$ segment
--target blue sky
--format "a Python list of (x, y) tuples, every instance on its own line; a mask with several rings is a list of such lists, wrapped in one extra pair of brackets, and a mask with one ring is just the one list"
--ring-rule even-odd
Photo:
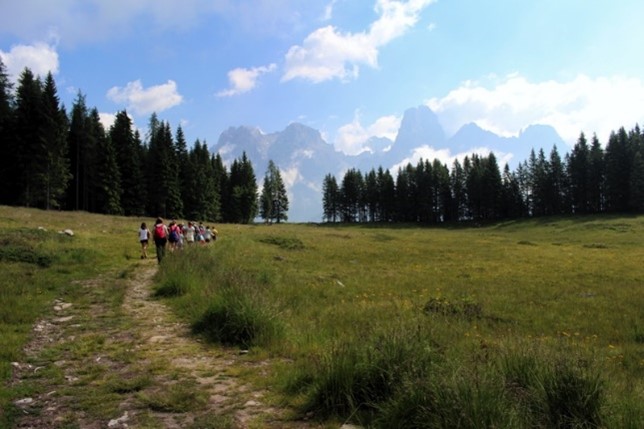
[(474, 122), (487, 129), (510, 137), (533, 123), (552, 124), (567, 142), (573, 144), (581, 130), (606, 142), (609, 131), (642, 123), (644, 108), (643, 1), (637, 0), (594, 1), (570, 0), (180, 0), (0, 0), (0, 56), (14, 79), (26, 65), (41, 76), (52, 70), (62, 100), (69, 109), (79, 89), (86, 96), (89, 107), (97, 107), (107, 125), (117, 111), (126, 109), (142, 133), (153, 110), (174, 129), (180, 124), (190, 144), (197, 139), (213, 144), (228, 126), (254, 125), (266, 132), (282, 131), (289, 123), (300, 122), (320, 130), (327, 141), (346, 153), (359, 154), (369, 136), (394, 137), (405, 109), (425, 104), (434, 109), (449, 136), (465, 123)]

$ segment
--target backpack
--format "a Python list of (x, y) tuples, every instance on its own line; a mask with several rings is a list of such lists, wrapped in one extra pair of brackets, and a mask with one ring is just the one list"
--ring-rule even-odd
[(155, 224), (154, 233), (154, 237), (157, 239), (162, 239), (166, 238), (166, 234), (164, 225), (161, 223), (156, 225)]
[(178, 242), (179, 240), (179, 235), (178, 228), (177, 226), (173, 226), (170, 231), (170, 236), (169, 238), (171, 242)]

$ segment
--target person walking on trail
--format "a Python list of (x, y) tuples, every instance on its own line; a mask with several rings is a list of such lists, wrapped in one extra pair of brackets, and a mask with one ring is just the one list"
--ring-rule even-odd
[(188, 221), (187, 227), (186, 225), (183, 230), (185, 240), (188, 245), (190, 245), (194, 244), (195, 240), (195, 227), (194, 227), (192, 222)]
[(162, 218), (157, 218), (154, 228), (154, 232), (153, 232), (156, 249), (158, 263), (160, 264), (165, 255), (165, 252), (168, 239), (169, 232), (167, 226), (163, 222)]
[(146, 259), (147, 257), (147, 251), (148, 245), (150, 238), (150, 232), (148, 228), (147, 227), (145, 222), (143, 222), (140, 227), (139, 234), (139, 239), (141, 246), (141, 259)]
[(180, 231), (179, 227), (173, 219), (170, 223), (168, 228), (169, 232), (168, 239), (170, 251), (173, 251), (177, 249), (180, 238)]

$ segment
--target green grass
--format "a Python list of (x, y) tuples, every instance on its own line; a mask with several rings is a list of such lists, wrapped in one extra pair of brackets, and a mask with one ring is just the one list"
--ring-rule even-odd
[[(256, 346), (258, 356), (274, 355), (296, 364), (275, 364), (275, 375), (266, 385), (280, 385), (285, 400), (322, 419), (333, 418), (386, 428), (408, 415), (407, 427), (479, 427), (476, 422), (486, 422), (483, 426), (514, 427), (536, 426), (553, 427), (638, 427), (644, 417), (644, 348), (641, 341), (644, 316), (644, 217), (583, 217), (509, 222), (478, 228), (449, 229), (408, 227), (287, 225), (221, 227), (221, 239), (212, 247), (197, 249), (201, 255), (189, 255), (192, 275), (184, 276), (181, 295), (168, 301), (184, 319), (194, 323), (216, 306), (218, 314), (236, 311), (239, 324), (253, 330), (255, 307), (240, 310), (234, 300), (226, 303), (226, 285), (242, 284), (245, 294), (261, 301), (261, 308), (270, 308), (270, 320), (281, 327), (280, 334)], [(532, 383), (521, 389), (530, 399), (518, 395), (511, 378), (517, 369), (503, 364), (528, 354), (535, 359), (524, 378)], [(184, 255), (174, 255), (159, 275), (159, 286), (176, 277)], [(210, 326), (224, 326), (229, 322), (210, 320)], [(210, 340), (229, 343), (214, 335)], [(412, 417), (411, 408), (421, 413)]]
[[(324, 421), (351, 422), (371, 427), (585, 427), (644, 428), (644, 217), (588, 217), (515, 221), (474, 228), (419, 228), (414, 226), (252, 225), (218, 225), (220, 236), (216, 243), (168, 255), (155, 281), (156, 294), (214, 348), (219, 343), (250, 349), (246, 359), (262, 363), (238, 371), (250, 383), (269, 388), (275, 404), (289, 404), (302, 413)], [(0, 262), (0, 374), (5, 381), (11, 376), (11, 361), (19, 361), (35, 320), (48, 312), (57, 297), (83, 306), (101, 299), (117, 310), (124, 292), (118, 285), (85, 296), (79, 282), (112, 271), (129, 277), (138, 262), (136, 231), (141, 220), (74, 213), (55, 213), (0, 207), (0, 242), (6, 244)], [(98, 416), (113, 413), (120, 392), (134, 392), (145, 406), (154, 410), (201, 410), (202, 398), (191, 396), (190, 387), (179, 383), (174, 389), (157, 390), (147, 376), (131, 376), (121, 383), (90, 364), (74, 388), (99, 388), (78, 405)], [(109, 349), (108, 330), (120, 331), (123, 327), (98, 315), (73, 347), (60, 346), (42, 359), (71, 355), (82, 358), (98, 348), (113, 358), (136, 359), (132, 354)], [(11, 399), (29, 395), (26, 386), (0, 389), (0, 408), (10, 410)], [(203, 415), (211, 427), (229, 427), (230, 419)], [(56, 232), (69, 227), (77, 233), (72, 238)], [(41, 376), (61, 377), (43, 370)], [(10, 411), (0, 418), (11, 421)]]

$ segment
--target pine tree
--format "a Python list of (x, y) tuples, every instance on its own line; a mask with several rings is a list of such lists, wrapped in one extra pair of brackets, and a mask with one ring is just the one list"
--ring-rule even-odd
[(0, 169), (0, 181), (3, 185), (0, 190), (0, 204), (15, 204), (17, 200), (15, 195), (13, 195), (14, 186), (14, 181), (17, 174), (15, 158), (17, 153), (14, 146), (15, 145), (13, 125), (13, 117), (14, 113), (13, 108), (12, 85), (9, 80), (6, 68), (0, 55), (0, 151), (3, 155), (3, 168)]
[(146, 187), (144, 170), (140, 157), (141, 151), (134, 134), (132, 121), (125, 110), (117, 112), (114, 124), (111, 127), (109, 133), (110, 140), (116, 155), (117, 164), (119, 167), (120, 173), (121, 205), (125, 215), (143, 215), (145, 212), (145, 203)]
[(288, 220), (287, 212), (289, 203), (286, 191), (281, 175), (280, 171), (272, 160), (269, 160), (268, 168), (264, 179), (262, 192), (260, 198), (260, 217), (270, 223), (274, 221), (277, 223)]
[(567, 173), (569, 184), (570, 201), (572, 205), (572, 213), (587, 213), (589, 210), (589, 180), (588, 176), (590, 171), (589, 164), (589, 152), (587, 142), (584, 133), (581, 133), (570, 155), (567, 165)]
[(217, 214), (214, 220), (218, 222), (222, 221), (226, 207), (225, 205), (229, 198), (228, 186), (229, 178), (228, 173), (222, 159), (221, 155), (218, 153), (212, 157), (213, 173), (214, 181), (218, 198), (218, 203)]
[(604, 211), (605, 207), (604, 198), (604, 189), (605, 185), (604, 172), (604, 151), (595, 133), (592, 139), (590, 151), (589, 153), (587, 181), (588, 208), (590, 212), (597, 213)]
[(385, 170), (379, 166), (377, 174), (377, 183), (379, 200), (378, 205), (378, 212), (379, 210), (378, 219), (382, 222), (390, 222), (394, 220), (396, 209), (396, 199), (395, 182), (389, 170)]
[(228, 215), (230, 216), (228, 222), (247, 224), (253, 221), (258, 212), (258, 193), (256, 179), (252, 165), (244, 151), (241, 158), (234, 160), (231, 167), (230, 178), (228, 185), (230, 198)]
[(341, 213), (343, 222), (357, 222), (361, 221), (361, 215), (363, 211), (361, 204), (363, 200), (362, 196), (364, 185), (364, 181), (361, 173), (355, 169), (351, 169), (346, 172), (340, 186)]
[(629, 207), (630, 199), (629, 190), (631, 177), (631, 155), (629, 149), (628, 135), (623, 127), (616, 133), (611, 133), (606, 149), (605, 155), (606, 181), (606, 202), (608, 210), (614, 212), (625, 212)]
[(47, 159), (46, 143), (43, 131), (44, 118), (42, 94), (42, 84), (38, 78), (34, 76), (30, 69), (26, 68), (20, 76), (16, 96), (15, 123), (16, 153), (15, 163), (17, 174), (15, 182), (19, 205), (37, 206), (42, 202), (42, 181), (45, 174)]
[(107, 135), (100, 120), (99, 114), (97, 109), (93, 108), (89, 115), (87, 124), (89, 130), (89, 134), (95, 136), (95, 141), (97, 150), (96, 161), (99, 166), (93, 186), (93, 190), (95, 211), (101, 213), (117, 215), (122, 215), (124, 212), (121, 202), (121, 198), (123, 194), (121, 176), (116, 149), (109, 135)]
[(323, 221), (336, 223), (340, 217), (340, 193), (336, 178), (330, 174), (327, 174), (324, 178), (322, 187), (323, 205)]
[(69, 169), (69, 160), (67, 156), (67, 141), (68, 123), (65, 111), (60, 105), (56, 87), (51, 71), (46, 77), (42, 97), (43, 120), (42, 127), (43, 148), (45, 152), (43, 158), (45, 163), (41, 167), (38, 183), (39, 190), (36, 190), (39, 195), (40, 207), (47, 209), (60, 207), (71, 175)]
[(152, 115), (150, 123), (151, 127), (154, 131), (151, 135), (149, 146), (148, 161), (149, 170), (148, 181), (149, 210), (155, 216), (160, 216), (166, 218), (178, 218), (183, 217), (183, 207), (179, 182), (179, 170), (177, 162), (176, 152), (169, 124), (164, 122), (158, 123), (156, 119), (156, 115)]
[(465, 219), (467, 215), (467, 196), (464, 170), (459, 161), (455, 159), (452, 165), (452, 169), (450, 175), (450, 185), (452, 193), (452, 206), (451, 211), (453, 214), (454, 220), (459, 221)]
[(67, 192), (66, 205), (67, 209), (77, 210), (96, 211), (93, 193), (95, 188), (97, 171), (99, 167), (96, 158), (98, 154), (97, 147), (97, 139), (104, 137), (95, 135), (101, 130), (91, 128), (89, 124), (89, 114), (84, 95), (79, 92), (72, 106), (70, 125), (68, 136), (68, 156), (70, 163), (71, 180)]

